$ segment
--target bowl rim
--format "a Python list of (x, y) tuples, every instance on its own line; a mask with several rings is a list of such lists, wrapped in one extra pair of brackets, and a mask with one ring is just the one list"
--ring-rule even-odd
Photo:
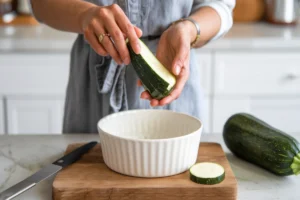
[[(148, 143), (155, 142), (163, 142), (177, 140), (183, 139), (183, 138), (192, 136), (193, 135), (198, 133), (199, 131), (201, 135), (201, 133), (203, 129), (203, 125), (201, 120), (197, 118), (192, 116), (185, 113), (170, 110), (158, 109), (133, 109), (131, 110), (123, 111), (115, 113), (110, 114), (100, 119), (97, 124), (98, 134), (101, 134), (102, 133), (115, 138), (124, 140), (128, 141), (139, 142), (150, 142)], [(155, 112), (168, 112), (177, 114), (185, 116), (197, 121), (200, 125), (200, 126), (201, 127), (194, 131), (184, 135), (175, 137), (159, 139), (137, 139), (125, 137), (123, 137), (112, 134), (109, 133), (100, 128), (100, 123), (101, 123), (109, 118), (119, 115), (122, 113), (142, 112), (150, 112), (148, 111)], [(100, 132), (101, 129), (101, 133)]]

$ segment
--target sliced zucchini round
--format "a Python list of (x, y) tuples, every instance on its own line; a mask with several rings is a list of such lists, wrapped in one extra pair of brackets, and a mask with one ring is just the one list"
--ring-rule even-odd
[(225, 178), (225, 172), (224, 168), (220, 165), (215, 163), (207, 162), (203, 162), (201, 163), (197, 163), (190, 168), (190, 180), (196, 183), (200, 184), (204, 184), (211, 185), (221, 183)]

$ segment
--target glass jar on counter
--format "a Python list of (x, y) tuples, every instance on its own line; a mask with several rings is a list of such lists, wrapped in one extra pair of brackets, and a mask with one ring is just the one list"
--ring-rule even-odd
[(299, 15), (300, 0), (265, 0), (266, 4), (266, 15), (267, 21), (274, 24), (289, 25), (293, 25), (297, 24), (298, 19)]
[(17, 12), (22, 15), (31, 15), (31, 7), (30, 0), (18, 0), (17, 7)]
[(4, 24), (9, 23), (14, 20), (15, 16), (16, 18), (16, 13), (15, 13), (13, 5), (14, 1), (12, 0), (0, 0), (0, 24)]
[(0, 16), (2, 16), (8, 13), (11, 13), (13, 10), (13, 1), (11, 0), (0, 0)]

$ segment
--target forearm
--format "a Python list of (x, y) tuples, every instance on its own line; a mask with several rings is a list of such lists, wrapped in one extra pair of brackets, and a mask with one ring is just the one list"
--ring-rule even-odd
[[(215, 0), (211, 1), (201, 0), (194, 0), (191, 17), (199, 23), (201, 31), (200, 36), (200, 40), (195, 47), (200, 47), (209, 42), (218, 39), (228, 32), (231, 28), (233, 24), (232, 12), (236, 4), (236, 0)], [(191, 34), (193, 41), (196, 36), (196, 30), (194, 26), (192, 31), (190, 31), (190, 36)], [(189, 27), (192, 28), (190, 22)]]
[(83, 32), (80, 22), (81, 20), (81, 16), (91, 8), (95, 7), (95, 5), (81, 0), (31, 0), (33, 12), (36, 18), (46, 24), (54, 28), (59, 30), (79, 33)]
[[(200, 35), (200, 39), (195, 46), (195, 48), (200, 47), (204, 45), (210, 40), (219, 32), (221, 25), (221, 19), (218, 13), (213, 8), (209, 7), (202, 7), (191, 15), (190, 18), (194, 19), (199, 25), (201, 31)], [(196, 37), (197, 32), (195, 26), (190, 28), (193, 30), (190, 34), (192, 35), (191, 39), (195, 39)]]

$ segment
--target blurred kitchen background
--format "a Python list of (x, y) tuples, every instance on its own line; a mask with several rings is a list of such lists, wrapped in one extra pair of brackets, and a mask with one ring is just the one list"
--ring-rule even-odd
[[(260, 118), (274, 126), (291, 134), (300, 134), (300, 27), (299, 22), (300, 4), (298, 0), (238, 0), (234, 13), (234, 25), (232, 29), (224, 38), (196, 51), (202, 72), (199, 79), (205, 92), (205, 115), (202, 119), (204, 124), (206, 134), (215, 133), (221, 133), (224, 123), (229, 116), (238, 112), (248, 112)], [(37, 22), (31, 14), (29, 0), (0, 0), (0, 134), (61, 134), (65, 90), (68, 78), (70, 49), (75, 38), (75, 34), (57, 31)]]

